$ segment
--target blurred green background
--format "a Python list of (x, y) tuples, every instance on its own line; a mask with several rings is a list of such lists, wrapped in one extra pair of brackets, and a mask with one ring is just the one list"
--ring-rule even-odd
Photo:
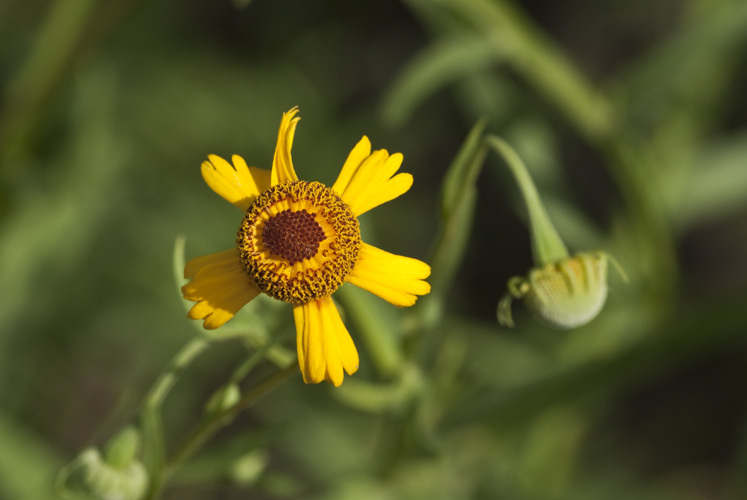
[[(375, 147), (402, 152), (416, 183), (408, 194), (362, 217), (365, 241), (432, 263), (434, 291), (411, 310), (397, 310), (370, 296), (346, 290), (338, 297), (361, 355), (361, 369), (337, 391), (327, 384), (306, 387), (296, 376), (232, 423), (175, 474), (164, 490), (165, 499), (313, 498), (326, 499), (747, 499), (747, 97), (747, 3), (741, 0), (564, 1), (534, 0), (274, 1), (0, 0), (0, 499), (57, 499), (53, 485), (58, 469), (86, 446), (99, 446), (135, 417), (141, 398), (175, 353), (201, 330), (188, 319), (171, 269), (176, 236), (185, 236), (187, 258), (231, 247), (241, 216), (203, 183), (198, 166), (208, 153), (241, 155), (251, 164), (269, 169), (281, 113), (298, 104), (302, 115), (293, 152), (299, 178), (332, 183), (351, 147), (366, 133)], [(628, 284), (611, 275), (609, 304), (592, 324), (570, 332), (549, 331), (517, 306), (515, 331), (498, 327), (494, 312), (508, 278), (531, 267), (529, 239), (516, 186), (500, 160), (490, 153), (469, 177), (449, 179), (466, 208), (457, 214), (444, 202), (443, 180), (471, 127), (483, 116), (489, 132), (506, 138), (524, 158), (559, 231), (572, 250), (604, 249), (616, 256), (632, 279)], [(254, 335), (217, 341), (185, 371), (163, 408), (167, 449), (171, 451), (199, 419), (206, 401), (263, 339), (285, 335), (278, 357), (294, 352), (291, 308), (266, 300), (254, 305), (231, 322)], [(261, 363), (244, 382), (247, 388), (273, 371), (272, 359)], [(376, 352), (370, 335), (385, 335), (384, 352)]]

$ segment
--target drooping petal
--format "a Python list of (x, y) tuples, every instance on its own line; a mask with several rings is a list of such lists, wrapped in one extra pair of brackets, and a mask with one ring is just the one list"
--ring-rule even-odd
[(294, 305), (294, 312), (297, 334), (297, 347), (299, 363), (305, 383), (318, 383), (325, 379), (337, 387), (341, 384), (344, 377), (343, 370), (351, 375), (357, 370), (359, 362), (358, 354), (354, 344), (331, 298), (327, 297), (300, 305)]
[(277, 142), (273, 162), (271, 176), (271, 186), (279, 184), (299, 180), (293, 167), (291, 151), (296, 127), (300, 117), (294, 117), (298, 112), (298, 107), (294, 107), (283, 115), (279, 129)]
[(221, 326), (237, 313), (239, 309), (256, 297), (261, 292), (252, 282), (240, 265), (238, 249), (229, 250), (193, 259), (185, 265), (185, 277), (193, 280), (183, 286), (181, 290), (185, 299), (196, 302), (187, 315), (191, 319), (204, 319), (203, 326), (207, 329), (215, 329)]
[(363, 242), (359, 255), (357, 263), (348, 277), (347, 281), (376, 295), (399, 307), (405, 307), (412, 306), (416, 301), (418, 295), (424, 295), (430, 292), (430, 286), (424, 279), (430, 275), (430, 267), (425, 263), (419, 260), (390, 253)]
[(216, 155), (208, 155), (209, 161), (202, 162), (201, 169), (203, 178), (210, 188), (219, 195), (243, 211), (247, 209), (260, 193), (269, 187), (269, 172), (255, 167), (248, 167), (245, 161), (237, 155), (232, 156), (233, 166), (224, 159)]
[(371, 149), (370, 140), (364, 135), (350, 153), (344, 164), (338, 177), (332, 188), (338, 195), (342, 195), (347, 187), (354, 174), (364, 160), (370, 155)]
[(390, 156), (386, 150), (378, 150), (363, 158), (355, 169), (351, 168), (351, 157), (357, 160), (361, 155), (354, 149), (345, 165), (335, 186), (344, 184), (344, 190), (339, 191), (341, 197), (351, 208), (354, 214), (358, 216), (377, 206), (393, 199), (405, 193), (412, 185), (413, 179), (410, 174), (402, 173), (395, 175), (403, 160), (403, 156), (399, 152)]

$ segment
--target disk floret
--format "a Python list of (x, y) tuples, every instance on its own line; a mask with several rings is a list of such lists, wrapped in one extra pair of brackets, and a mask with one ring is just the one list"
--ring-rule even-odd
[(331, 189), (318, 182), (295, 181), (276, 185), (262, 193), (246, 211), (238, 232), (237, 241), (242, 266), (253, 282), (265, 293), (279, 300), (296, 304), (301, 304), (329, 296), (344, 282), (356, 263), (361, 246), (360, 229), (357, 219), (347, 204)]

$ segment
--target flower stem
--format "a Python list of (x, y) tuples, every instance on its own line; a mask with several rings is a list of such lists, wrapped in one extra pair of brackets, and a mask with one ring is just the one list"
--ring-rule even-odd
[(147, 499), (157, 499), (164, 481), (163, 467), (165, 452), (161, 407), (165, 399), (183, 371), (198, 356), (209, 346), (209, 342), (202, 338), (198, 337), (193, 339), (179, 351), (156, 381), (146, 397), (140, 417), (142, 431), (144, 437), (143, 460), (150, 477), (150, 488)]
[(160, 376), (149, 392), (145, 402), (145, 406), (159, 407), (162, 403), (181, 374), (191, 362), (205, 350), (208, 346), (209, 342), (203, 338), (198, 337), (193, 339), (180, 350), (172, 360), (166, 369)]
[(527, 209), (530, 221), (530, 227), (532, 242), (532, 249), (535, 266), (542, 267), (547, 264), (559, 261), (568, 258), (568, 250), (553, 225), (542, 203), (536, 188), (522, 160), (512, 147), (501, 138), (494, 136), (487, 136), (486, 141), (505, 161), (512, 173), (522, 193)]
[[(274, 348), (282, 343), (296, 332), (292, 332), (282, 335), (277, 335), (262, 345), (257, 347), (255, 352), (250, 356), (235, 369), (230, 379), (229, 383), (236, 384), (240, 383), (253, 369), (260, 362), (266, 358), (270, 358), (269, 354)], [(282, 368), (290, 361), (281, 361), (272, 360)], [(295, 358), (295, 352), (294, 355), (291, 359)]]
[(229, 423), (244, 410), (253, 405), (280, 385), (291, 376), (298, 372), (298, 364), (294, 362), (274, 374), (245, 394), (238, 402), (226, 409), (217, 413), (199, 425), (176, 451), (166, 464), (163, 477), (168, 477), (186, 460), (220, 429)]

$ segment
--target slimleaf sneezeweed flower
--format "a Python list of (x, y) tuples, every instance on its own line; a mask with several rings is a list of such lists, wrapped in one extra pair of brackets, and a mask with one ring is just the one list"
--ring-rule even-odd
[(298, 360), (305, 383), (316, 383), (326, 380), (339, 387), (346, 371), (350, 375), (357, 370), (359, 362), (357, 350), (330, 296), (344, 283), (349, 282), (401, 307), (413, 306), (418, 296), (429, 293), (430, 285), (423, 280), (430, 275), (430, 267), (419, 260), (389, 253), (362, 241), (357, 217), (371, 209), (403, 194), (412, 186), (411, 174), (397, 172), (404, 158), (398, 153), (391, 155), (385, 150), (371, 151), (370, 141), (364, 136), (349, 154), (335, 183), (331, 188), (317, 182), (298, 180), (292, 163), (291, 148), (298, 120), (296, 107), (282, 117), (271, 171), (248, 166), (240, 156), (232, 156), (233, 166), (220, 157), (211, 154), (201, 167), (202, 176), (211, 189), (244, 212), (235, 248), (193, 259), (185, 265), (184, 276), (192, 281), (181, 287), (184, 298), (196, 302), (187, 315), (190, 319), (204, 319), (203, 328), (215, 329), (227, 322), (241, 308), (261, 293), (292, 304), (297, 333)]

